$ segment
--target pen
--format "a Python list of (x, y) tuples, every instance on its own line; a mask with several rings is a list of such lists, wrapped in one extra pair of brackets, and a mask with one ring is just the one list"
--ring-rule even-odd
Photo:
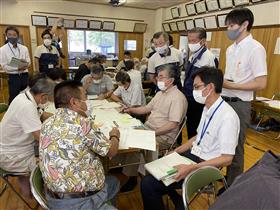
[(119, 126), (116, 121), (113, 121), (113, 122), (116, 126), (118, 129)]

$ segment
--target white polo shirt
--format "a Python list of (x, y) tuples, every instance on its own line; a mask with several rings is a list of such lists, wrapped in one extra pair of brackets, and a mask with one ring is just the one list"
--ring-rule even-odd
[(154, 53), (152, 57), (150, 59), (149, 57), (148, 66), (148, 73), (154, 74), (157, 73), (156, 70), (157, 67), (162, 65), (167, 64), (177, 63), (180, 65), (184, 64), (183, 63), (183, 60), (181, 55), (178, 51), (178, 50), (172, 47), (168, 49), (170, 49), (170, 55), (165, 56), (161, 56), (158, 52)]
[[(220, 96), (213, 105), (208, 109), (205, 105), (202, 115), (197, 131), (197, 135), (196, 139), (193, 144), (194, 145), (200, 141), (199, 147), (202, 149), (199, 155), (198, 155), (201, 159), (206, 160), (212, 159), (220, 156), (223, 154), (235, 155), (235, 149), (238, 143), (239, 132), (240, 128), (240, 124), (239, 117), (233, 109), (227, 102), (223, 101)], [(200, 142), (201, 133), (202, 135), (203, 124), (205, 128), (210, 118), (214, 111), (214, 110), (219, 106), (212, 119), (209, 124), (208, 128), (207, 128), (203, 137)], [(193, 153), (194, 146), (192, 150)], [(221, 104), (219, 107), (220, 102)]]
[(118, 87), (114, 92), (113, 94), (122, 98), (122, 101), (128, 106), (141, 106), (146, 105), (145, 97), (143, 91), (142, 86), (141, 86), (137, 83), (133, 81), (132, 80), (129, 87), (126, 91), (123, 87)]
[[(20, 59), (22, 59), (28, 62), (28, 67), (30, 64), (30, 58), (29, 54), (28, 49), (27, 47), (18, 43), (16, 48), (14, 48), (12, 44), (8, 43), (6, 44), (0, 48), (0, 65), (2, 66), (3, 70), (7, 72), (9, 74), (18, 74), (19, 72), (17, 68), (9, 66), (8, 64), (10, 63), (13, 57)], [(24, 72), (28, 72), (28, 69), (23, 70), (25, 71), (21, 71), (21, 73)]]
[(27, 92), (21, 93), (13, 100), (3, 118), (0, 124), (0, 148), (1, 154), (34, 154), (34, 138), (31, 132), (37, 131), (41, 129), (41, 123), (39, 114), (37, 110), (37, 105), (29, 90)]
[[(228, 80), (233, 80), (234, 83), (243, 84), (252, 81), (258, 77), (267, 75), (267, 71), (266, 54), (265, 48), (257, 41), (253, 39), (252, 35), (249, 35), (238, 44), (235, 43), (228, 47), (226, 53), (226, 66), (225, 71), (224, 78)], [(223, 88), (222, 95), (230, 97), (238, 97), (244, 101), (251, 101), (253, 98), (253, 91), (237, 90)]]

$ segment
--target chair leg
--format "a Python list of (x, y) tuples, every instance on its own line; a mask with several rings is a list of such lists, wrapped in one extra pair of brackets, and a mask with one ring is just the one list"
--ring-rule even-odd
[(5, 182), (4, 185), (0, 192), (0, 196), (4, 193), (7, 187), (7, 184)]
[(6, 185), (8, 185), (17, 196), (30, 208), (28, 209), (37, 209), (37, 205), (36, 207), (31, 207), (29, 203), (17, 192), (10, 182), (9, 183), (8, 177), (3, 177), (4, 182), (5, 180)]

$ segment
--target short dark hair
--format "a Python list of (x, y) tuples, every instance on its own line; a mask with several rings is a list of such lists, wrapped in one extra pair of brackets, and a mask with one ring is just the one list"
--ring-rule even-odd
[(169, 41), (169, 34), (165, 32), (162, 31), (154, 33), (153, 38), (154, 39), (159, 39), (161, 35), (165, 38), (164, 39), (166, 42)]
[(116, 82), (120, 82), (122, 84), (126, 84), (124, 83), (129, 82), (130, 84), (131, 80), (131, 79), (128, 73), (124, 71), (120, 71), (116, 74), (115, 78)]
[(67, 81), (63, 81), (55, 86), (54, 91), (54, 100), (55, 108), (69, 107), (69, 105), (71, 98), (75, 98), (80, 99), (81, 94), (80, 87), (82, 87), (82, 83), (78, 81), (72, 80), (65, 80)]
[(98, 74), (103, 73), (103, 68), (99, 65), (94, 65), (91, 69), (91, 73), (94, 74)]
[(48, 77), (54, 81), (59, 79), (66, 80), (67, 78), (66, 72), (62, 69), (60, 68), (56, 68), (54, 69), (49, 71), (47, 75)]
[(247, 31), (250, 31), (253, 25), (254, 21), (254, 16), (252, 12), (252, 11), (247, 8), (238, 8), (229, 12), (226, 17), (225, 22), (226, 26), (228, 24), (236, 24), (240, 25), (246, 21), (248, 21)]
[(98, 64), (96, 63), (101, 63), (100, 58), (98, 57), (94, 57), (92, 58), (87, 62), (89, 63)]
[(173, 66), (175, 65), (165, 64), (158, 67), (158, 72), (166, 70), (168, 73), (168, 77), (170, 78), (174, 78), (175, 80), (176, 74), (175, 66)]
[(124, 50), (124, 55), (131, 56), (131, 52), (126, 50), (125, 52)]
[(128, 71), (134, 68), (134, 61), (132, 60), (126, 60), (128, 61), (124, 61), (125, 69), (127, 71)]
[(39, 73), (35, 73), (30, 75), (29, 74), (28, 83), (29, 88), (32, 88), (39, 79), (44, 79), (42, 78), (46, 79), (47, 77), (48, 76), (44, 73), (37, 72)]
[(205, 85), (207, 85), (211, 83), (213, 83), (215, 87), (215, 91), (216, 93), (220, 93), (222, 92), (223, 80), (223, 73), (220, 69), (213, 67), (204, 66), (192, 74), (192, 77), (193, 81), (196, 76), (198, 76)]
[(8, 31), (10, 31), (11, 30), (16, 32), (18, 37), (19, 35), (19, 30), (14, 26), (9, 26), (5, 29), (5, 33), (7, 36)]
[(96, 57), (100, 60), (100, 61), (105, 60), (107, 59), (106, 55), (101, 54)]
[(205, 39), (207, 38), (207, 34), (205, 29), (200, 27), (197, 27), (193, 28), (189, 30), (188, 29), (188, 33), (198, 33), (199, 34), (199, 38), (200, 40)]
[(52, 40), (53, 36), (50, 31), (49, 29), (46, 29), (42, 32), (41, 37), (42, 39), (46, 34), (50, 35), (50, 36)]

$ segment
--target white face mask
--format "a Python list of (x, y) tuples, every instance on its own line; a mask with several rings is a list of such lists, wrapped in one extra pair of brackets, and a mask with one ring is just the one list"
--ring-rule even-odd
[(40, 103), (39, 105), (38, 103), (38, 107), (43, 110), (45, 110), (50, 104), (49, 100), (48, 102), (47, 102), (43, 104)]
[(45, 46), (49, 47), (51, 45), (52, 41), (51, 39), (44, 39), (43, 41)]
[(158, 88), (162, 91), (164, 91), (168, 88), (164, 85), (166, 84), (162, 81), (158, 81), (157, 84)]
[(203, 90), (207, 87), (203, 88), (202, 90), (193, 90), (193, 96), (196, 102), (200, 103), (201, 104), (205, 104), (205, 102), (210, 93), (210, 91), (207, 96), (203, 96), (202, 94)]
[(93, 83), (98, 84), (102, 83), (101, 82), (101, 79), (97, 80), (93, 80)]
[(201, 47), (200, 42), (199, 42), (195, 44), (188, 44), (190, 51), (193, 52), (193, 53), (198, 51)]
[(158, 52), (160, 54), (164, 54), (168, 48), (168, 46), (166, 43), (165, 45), (161, 47), (157, 47), (155, 48), (156, 52)]

